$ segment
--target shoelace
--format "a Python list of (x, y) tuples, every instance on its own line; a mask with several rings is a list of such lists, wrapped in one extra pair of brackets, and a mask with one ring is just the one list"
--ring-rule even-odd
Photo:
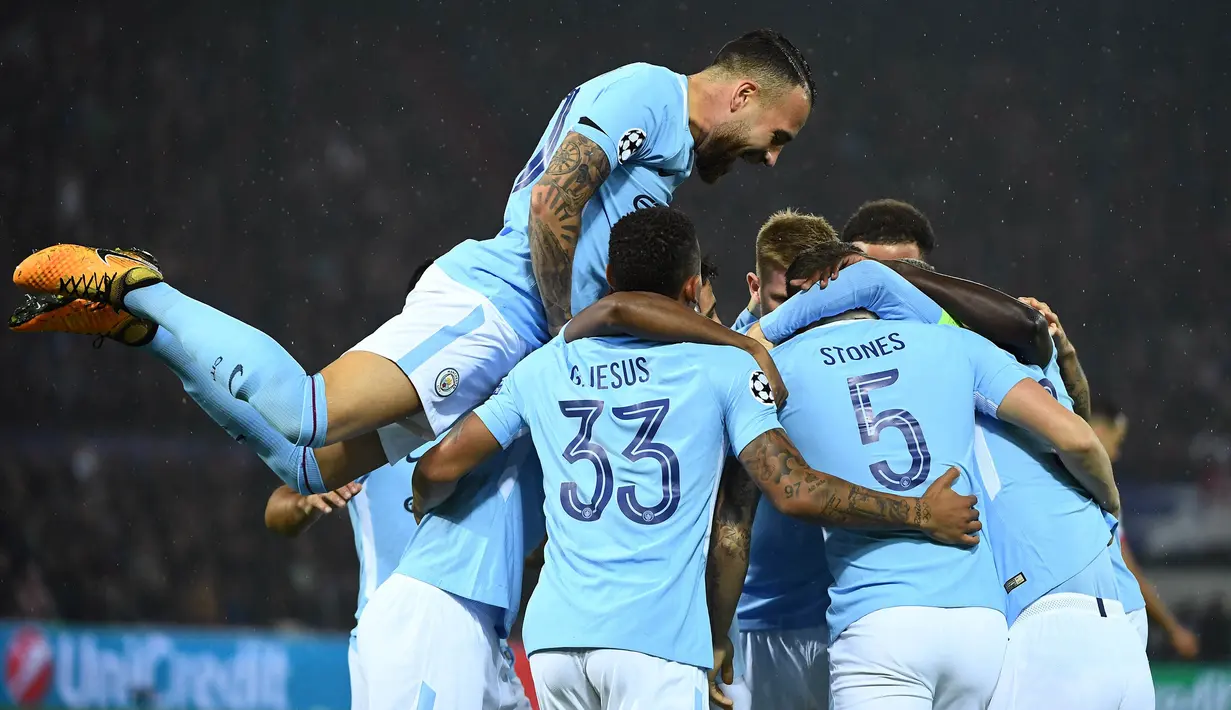
[(60, 278), (59, 289), (62, 294), (85, 298), (91, 288), (106, 295), (110, 293), (111, 286), (114, 281), (114, 275), (94, 273), (87, 277), (85, 275)]

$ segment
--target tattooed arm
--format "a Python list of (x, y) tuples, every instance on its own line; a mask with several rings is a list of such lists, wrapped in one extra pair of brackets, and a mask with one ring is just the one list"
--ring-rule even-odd
[(532, 188), (528, 234), (532, 266), (547, 317), (550, 332), (554, 336), (571, 316), (571, 289), (572, 267), (577, 242), (581, 232), (581, 218), (584, 207), (610, 173), (610, 165), (607, 155), (600, 146), (579, 133), (569, 132), (555, 153), (543, 176)]
[(709, 674), (711, 683), (711, 699), (722, 707), (730, 707), (730, 700), (718, 690), (714, 680), (719, 679), (728, 684), (733, 682), (732, 656), (734, 652), (730, 642), (729, 635), (747, 572), (751, 543), (752, 524), (759, 496), (756, 486), (743, 472), (737, 459), (728, 458), (722, 474), (716, 507), (710, 553), (707, 568), (707, 597), (716, 664)]
[(1019, 298), (1022, 303), (1032, 307), (1039, 311), (1047, 321), (1056, 349), (1057, 362), (1065, 388), (1073, 401), (1073, 412), (1088, 422), (1092, 415), (1089, 383), (1079, 360), (1075, 349), (1058, 317), (1046, 303), (1030, 297)]
[(789, 516), (828, 526), (869, 529), (916, 529), (941, 542), (974, 545), (979, 541), (973, 534), (981, 529), (973, 496), (962, 496), (950, 489), (960, 473), (953, 467), (931, 485), (921, 498), (911, 498), (875, 491), (810, 468), (782, 429), (773, 429), (762, 434), (747, 445), (739, 455), (740, 461), (755, 483), (779, 511)]

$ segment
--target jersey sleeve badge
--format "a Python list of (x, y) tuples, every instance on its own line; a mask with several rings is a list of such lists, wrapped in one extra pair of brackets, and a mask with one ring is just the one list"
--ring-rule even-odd
[(775, 401), (770, 382), (765, 374), (760, 369), (752, 372), (750, 376), (749, 387), (750, 392), (755, 399), (760, 403), (767, 406), (773, 406)]
[(618, 162), (624, 163), (631, 159), (644, 145), (648, 137), (642, 128), (631, 128), (624, 133), (619, 140), (617, 145), (618, 153)]

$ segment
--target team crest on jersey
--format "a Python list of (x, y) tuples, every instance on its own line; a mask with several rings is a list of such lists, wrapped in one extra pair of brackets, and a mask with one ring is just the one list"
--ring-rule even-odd
[(632, 128), (625, 132), (618, 142), (618, 162), (623, 163), (632, 158), (645, 144), (647, 137), (645, 131), (639, 128)]
[(752, 373), (750, 377), (749, 388), (752, 395), (762, 404), (768, 406), (774, 405), (775, 401), (771, 386), (767, 376), (762, 371), (758, 370)]
[(435, 381), (435, 392), (440, 397), (447, 397), (455, 392), (460, 382), (460, 377), (458, 371), (453, 368), (446, 368), (439, 373)]

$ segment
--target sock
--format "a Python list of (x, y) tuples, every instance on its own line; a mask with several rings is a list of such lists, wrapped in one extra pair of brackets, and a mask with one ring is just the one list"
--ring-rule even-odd
[(285, 349), (263, 332), (209, 306), (186, 296), (163, 282), (127, 293), (124, 303), (126, 310), (160, 324), (160, 331), (169, 330), (187, 353), (207, 370), (208, 376), (229, 395), (248, 403), (281, 435), (296, 446), (316, 447), (324, 444), (327, 432), (327, 413), (323, 378), (319, 374), (310, 376)]
[(208, 369), (201, 366), (184, 348), (174, 335), (165, 328), (160, 327), (149, 344), (139, 347), (167, 365), (182, 381), (186, 393), (219, 425), (232, 437), (253, 449), (266, 465), (288, 485), (303, 495), (325, 492), (325, 488), (315, 454), (311, 448), (292, 444), (249, 404), (232, 397), (223, 386), (213, 380)]

